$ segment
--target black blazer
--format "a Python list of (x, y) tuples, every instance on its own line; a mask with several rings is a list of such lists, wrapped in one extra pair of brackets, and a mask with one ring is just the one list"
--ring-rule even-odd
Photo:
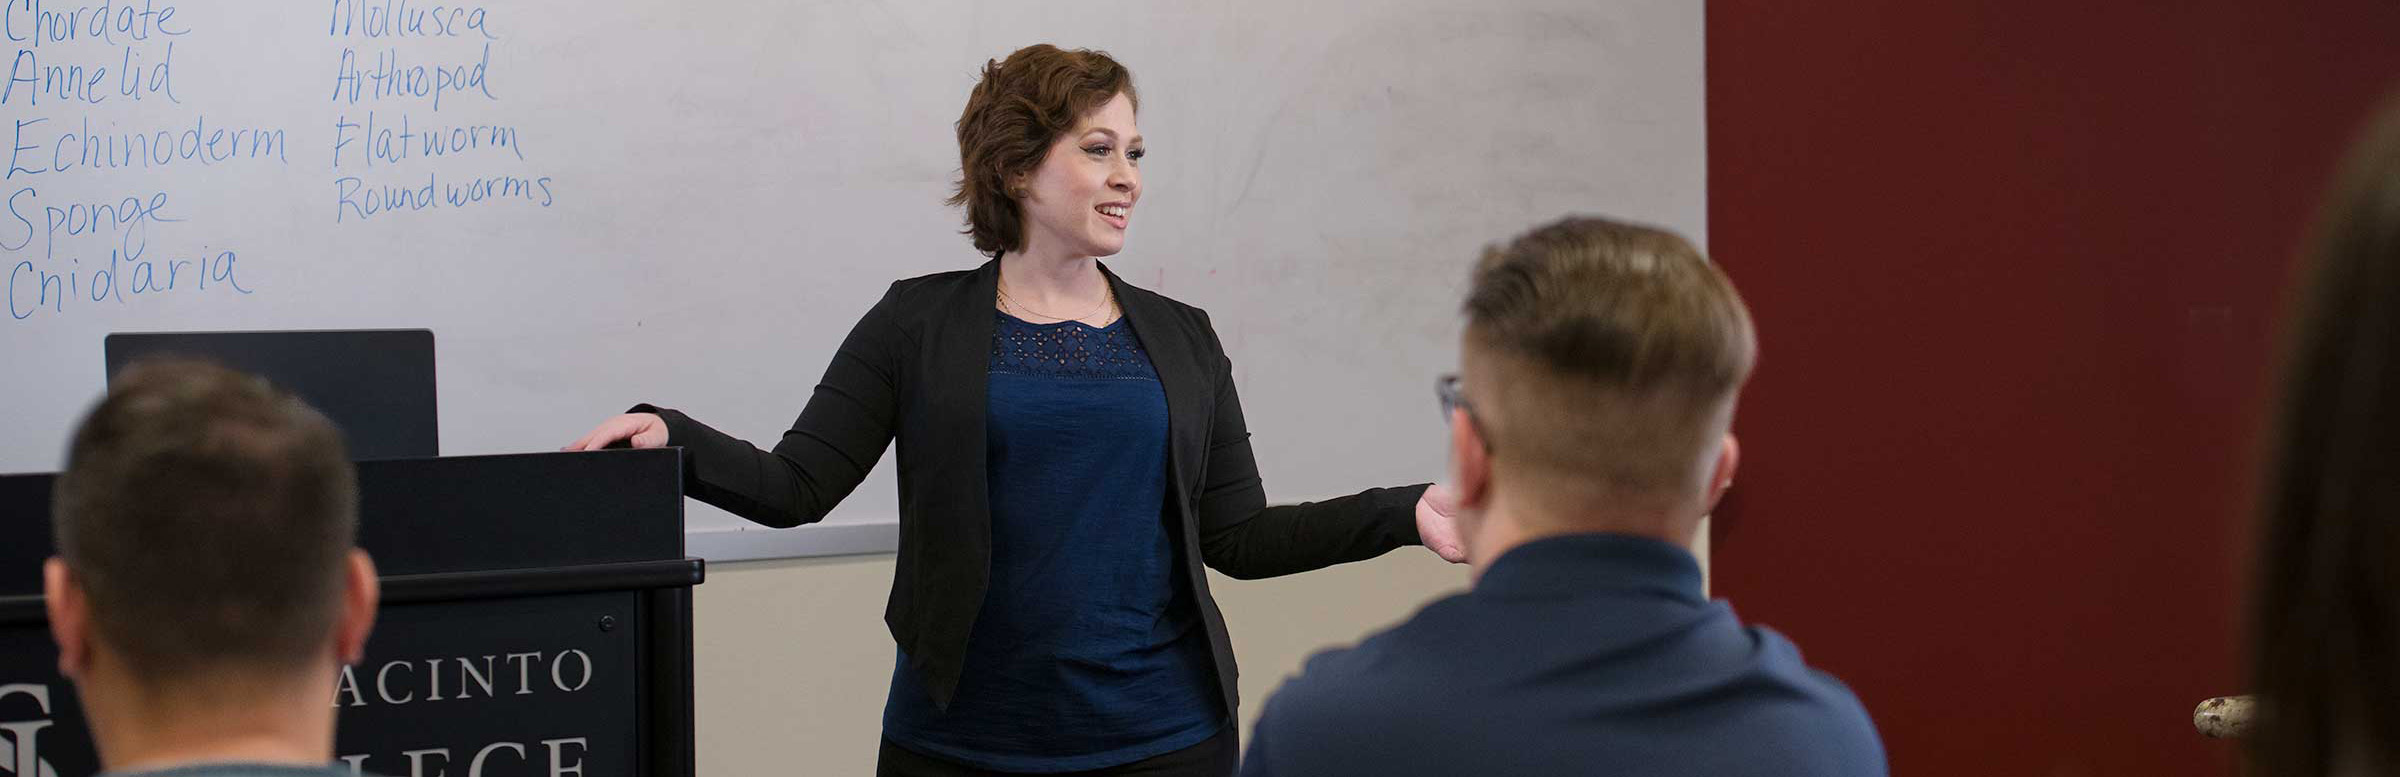
[[(997, 260), (979, 267), (898, 281), (849, 333), (796, 422), (769, 453), (674, 411), (641, 404), (635, 412), (658, 412), (685, 453), (688, 494), (760, 524), (784, 528), (819, 520), (854, 489), (896, 436), (900, 519), (897, 565), (884, 619), (895, 640), (944, 710), (954, 695), (972, 626), (986, 595), (991, 548), (986, 455), (987, 370), (992, 346)], [(1200, 610), (1228, 712), (1238, 709), (1237, 671), (1224, 619), (1209, 592), (1202, 564), (1241, 579), (1271, 577), (1375, 557), (1403, 545), (1420, 544), (1413, 509), (1426, 486), (1380, 489), (1315, 503), (1267, 507), (1225, 352), (1203, 311), (1124, 282), (1100, 266), (1158, 375), (1169, 410), (1168, 503), (1162, 508)]]

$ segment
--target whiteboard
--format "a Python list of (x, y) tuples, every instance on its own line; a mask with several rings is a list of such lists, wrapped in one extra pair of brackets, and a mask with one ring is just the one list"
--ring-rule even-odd
[[(893, 279), (978, 265), (955, 210), (941, 205), (958, 165), (952, 125), (983, 62), (1035, 41), (1108, 50), (1133, 70), (1141, 96), (1145, 195), (1123, 253), (1107, 262), (1130, 281), (1209, 310), (1232, 358), (1270, 498), (1289, 502), (1439, 478), (1445, 449), (1431, 382), (1455, 366), (1456, 304), (1480, 246), (1570, 212), (1603, 212), (1705, 234), (1702, 4), (1696, 0), (1497, 0), (1481, 2), (1283, 0), (1198, 3), (732, 2), (321, 0), (306, 3), (215, 0), (8, 0), (4, 20), (12, 66), (0, 112), (9, 165), (0, 185), (0, 274), (5, 274), (0, 471), (55, 471), (72, 423), (103, 388), (101, 341), (108, 332), (425, 327), (437, 334), (441, 447), (450, 455), (552, 450), (636, 401), (658, 402), (750, 440), (771, 443), (796, 415), (841, 337)], [(823, 525), (767, 531), (695, 502), (688, 514), (693, 552), (718, 560), (890, 549), (897, 502), (887, 461)]]

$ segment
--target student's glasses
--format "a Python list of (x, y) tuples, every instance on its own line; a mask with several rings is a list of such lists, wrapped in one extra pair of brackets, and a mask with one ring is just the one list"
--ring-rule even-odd
[(1489, 453), (1492, 447), (1489, 428), (1480, 422), (1476, 416), (1473, 406), (1464, 395), (1458, 374), (1444, 374), (1437, 379), (1436, 392), (1442, 408), (1442, 419), (1446, 425), (1454, 412), (1464, 412), (1482, 440), (1485, 451)]

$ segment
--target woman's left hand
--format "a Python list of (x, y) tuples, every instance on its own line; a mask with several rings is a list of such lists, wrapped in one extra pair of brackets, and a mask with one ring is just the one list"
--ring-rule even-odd
[(1465, 563), (1467, 556), (1455, 515), (1456, 507), (1454, 495), (1446, 485), (1436, 483), (1427, 489), (1415, 508), (1416, 522), (1423, 545), (1445, 560), (1454, 563)]

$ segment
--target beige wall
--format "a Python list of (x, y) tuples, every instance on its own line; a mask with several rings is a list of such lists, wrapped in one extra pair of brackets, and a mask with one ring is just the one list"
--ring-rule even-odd
[[(695, 589), (695, 682), (699, 774), (709, 777), (741, 775), (871, 775), (895, 648), (879, 619), (894, 565), (889, 554), (821, 559), (712, 564), (705, 584)], [(1243, 672), (1241, 718), (1246, 731), (1265, 696), (1317, 648), (1354, 641), (1364, 634), (1407, 617), (1427, 600), (1466, 587), (1465, 567), (1445, 564), (1421, 548), (1404, 548), (1374, 560), (1268, 581), (1239, 581), (1214, 576), (1211, 586), (1226, 614)]]

